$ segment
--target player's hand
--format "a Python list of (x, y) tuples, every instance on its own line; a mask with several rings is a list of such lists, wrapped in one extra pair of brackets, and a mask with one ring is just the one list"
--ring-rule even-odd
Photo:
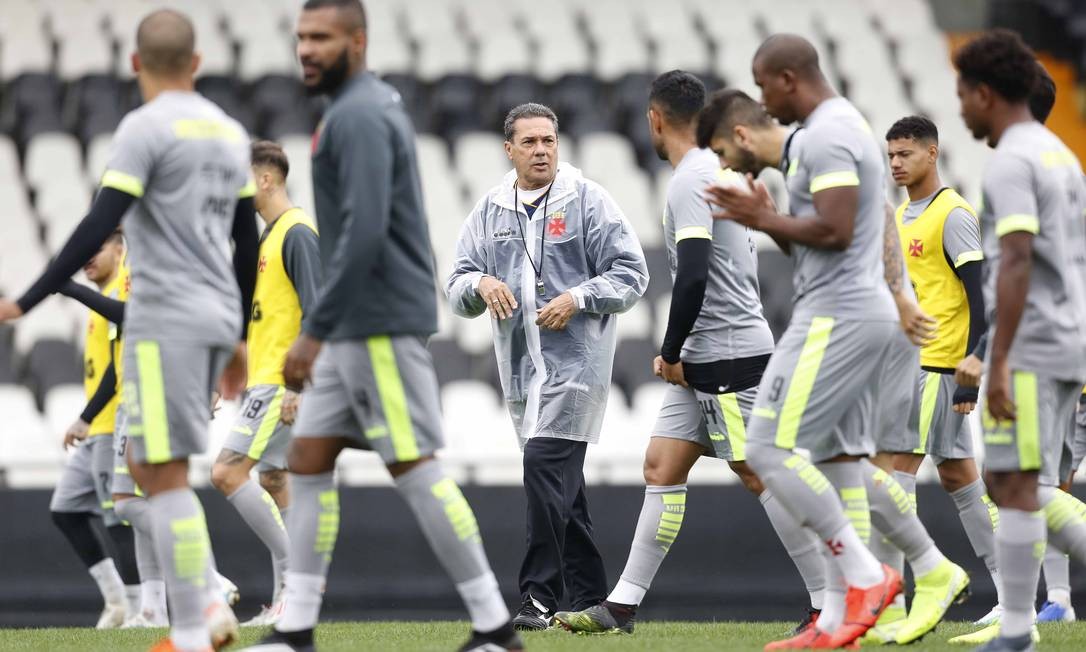
[(478, 295), (486, 302), (488, 310), (492, 318), (502, 320), (512, 318), (514, 310), (519, 306), (513, 294), (505, 283), (491, 276), (483, 276), (480, 280), (477, 290)]
[(298, 408), (300, 404), (300, 394), (288, 388), (285, 392), (280, 408), (280, 419), (282, 423), (289, 426), (294, 424), (296, 417)]
[(286, 387), (301, 388), (311, 378), (312, 368), (315, 360), (322, 347), (323, 342), (305, 333), (301, 333), (287, 353), (283, 370), (284, 379)]
[(908, 338), (914, 345), (923, 346), (934, 339), (936, 332), (936, 320), (925, 313), (915, 301), (900, 292), (895, 298), (898, 309), (901, 327)]
[(730, 220), (756, 230), (760, 230), (768, 214), (775, 213), (774, 203), (764, 183), (754, 183), (752, 176), (748, 175), (746, 188), (731, 186), (711, 185), (705, 189), (704, 196), (707, 201), (721, 210), (713, 212), (713, 219)]
[(983, 363), (977, 355), (970, 354), (958, 363), (955, 372), (955, 380), (959, 386), (974, 388), (979, 388), (983, 369)]
[(0, 299), (0, 323), (14, 320), (20, 318), (24, 314), (22, 310), (16, 302), (6, 299)]
[(543, 328), (556, 331), (563, 330), (571, 319), (578, 311), (578, 305), (576, 300), (568, 290), (557, 297), (538, 310), (536, 324)]
[(68, 429), (64, 436), (63, 443), (63, 447), (66, 451), (70, 447), (76, 446), (80, 442), (84, 441), (88, 435), (90, 424), (78, 418)]
[(681, 360), (673, 364), (666, 362), (661, 356), (657, 356), (654, 360), (654, 374), (663, 379), (670, 384), (688, 387), (688, 384), (685, 379), (683, 366)]
[(952, 400), (954, 412), (958, 414), (967, 415), (971, 413), (976, 406), (978, 399), (979, 390), (974, 387), (965, 387), (959, 386), (954, 392)]
[(247, 351), (245, 342), (239, 342), (235, 348), (233, 356), (224, 370), (220, 380), (219, 389), (222, 399), (231, 400), (238, 398), (245, 389), (247, 374)]
[(986, 408), (992, 417), (999, 421), (1008, 420), (1013, 422), (1016, 418), (1016, 406), (1011, 398), (1010, 389), (1010, 372), (1006, 360), (998, 361), (992, 360), (989, 370), (989, 375), (987, 391), (987, 404)]

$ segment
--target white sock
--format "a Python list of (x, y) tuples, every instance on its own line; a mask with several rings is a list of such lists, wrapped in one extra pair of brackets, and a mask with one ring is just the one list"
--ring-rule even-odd
[(941, 552), (935, 545), (931, 545), (929, 548), (915, 559), (909, 561), (915, 576), (920, 577), (926, 575), (937, 567), (945, 560), (945, 556)]
[(193, 628), (185, 627), (172, 627), (170, 631), (170, 639), (173, 644), (174, 648), (180, 652), (206, 652), (210, 647), (210, 633), (207, 626)]
[(1052, 589), (1047, 591), (1047, 601), (1058, 604), (1066, 609), (1071, 606), (1071, 599), (1070, 592), (1065, 589)]
[(123, 605), (125, 601), (125, 587), (111, 558), (107, 557), (87, 569), (96, 583), (105, 602), (109, 605)]
[(810, 603), (812, 609), (820, 610), (823, 609), (825, 589), (814, 591), (809, 591)]
[(833, 535), (828, 543), (832, 550), (830, 561), (835, 562), (849, 586), (854, 586), (858, 588), (868, 588), (882, 582), (884, 578), (884, 573), (881, 566), (860, 538), (851, 523), (846, 523)]
[(1003, 587), (1001, 573), (997, 570), (989, 570), (997, 595), (997, 607), (1003, 604)]
[(165, 584), (164, 580), (159, 579), (155, 580), (148, 580), (140, 584), (141, 596), (141, 611), (147, 614), (151, 614), (153, 618), (165, 617), (167, 613), (167, 608)]
[(479, 577), (457, 584), (456, 587), (464, 602), (471, 618), (473, 629), (478, 632), (491, 632), (499, 628), (510, 620), (510, 614), (501, 595), (497, 580), (491, 571)]
[(325, 578), (321, 575), (300, 573), (289, 571), (285, 575), (285, 606), (283, 615), (276, 627), (277, 631), (286, 632), (298, 631), (315, 628), (318, 620), (325, 583)]
[(645, 588), (634, 584), (625, 580), (620, 579), (606, 600), (619, 604), (630, 605), (636, 606), (640, 604), (647, 592)]
[(843, 622), (845, 611), (846, 584), (838, 566), (834, 563), (833, 556), (829, 550), (824, 550), (823, 555), (827, 562), (826, 577), (826, 587), (824, 595), (822, 610), (816, 623), (816, 627), (821, 631), (827, 633), (832, 633), (840, 627)]
[(125, 585), (125, 595), (126, 617), (132, 617), (138, 614), (140, 610), (141, 589), (139, 585)]

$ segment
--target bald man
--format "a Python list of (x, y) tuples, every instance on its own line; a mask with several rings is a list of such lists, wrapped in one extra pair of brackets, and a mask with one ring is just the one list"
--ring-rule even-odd
[(185, 16), (169, 9), (150, 13), (139, 25), (132, 62), (145, 104), (124, 117), (115, 135), (112, 155), (93, 206), (45, 272), (17, 302), (0, 301), (0, 321), (13, 319), (32, 309), (90, 259), (127, 214), (124, 229), (131, 246), (132, 289), (125, 317), (124, 400), (129, 432), (128, 460), (132, 476), (148, 496), (155, 549), (165, 577), (172, 628), (170, 635), (153, 648), (156, 652), (216, 650), (237, 638), (237, 621), (227, 605), (208, 590), (218, 583), (211, 574), (211, 554), (203, 509), (188, 483), (188, 456), (205, 452), (213, 389), (217, 385), (225, 398), (236, 397), (245, 384), (245, 324), (255, 280), (257, 243), (247, 134), (239, 124), (194, 91), (194, 75), (199, 63), (192, 24)]
[[(713, 187), (710, 200), (725, 210), (717, 215), (770, 234), (795, 260), (796, 304), (793, 317), (763, 376), (748, 429), (748, 462), (785, 507), (826, 542), (827, 596), (816, 626), (766, 649), (799, 647), (832, 648), (850, 645), (872, 626), (901, 590), (901, 574), (878, 561), (866, 547), (872, 525), (872, 507), (883, 531), (897, 535), (918, 576), (933, 572), (947, 574), (952, 599), (968, 579), (940, 554), (920, 525), (904, 489), (867, 459), (877, 451), (873, 435), (882, 372), (895, 352), (899, 314), (911, 314), (896, 231), (886, 232), (884, 157), (865, 120), (849, 102), (838, 96), (822, 73), (814, 47), (798, 35), (774, 35), (755, 54), (753, 70), (766, 110), (781, 123), (801, 122), (805, 133), (785, 172), (792, 216), (778, 215), (763, 184), (750, 193)], [(923, 340), (929, 327), (916, 312), (905, 329), (912, 338)], [(810, 450), (813, 465), (793, 451), (797, 447)], [(946, 607), (929, 612), (941, 616)]]

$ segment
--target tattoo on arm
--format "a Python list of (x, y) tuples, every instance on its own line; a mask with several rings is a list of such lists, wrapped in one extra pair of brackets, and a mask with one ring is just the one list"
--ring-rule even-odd
[(894, 211), (888, 201), (885, 207), (884, 242), (883, 260), (884, 264), (884, 277), (890, 290), (894, 294), (901, 292), (904, 286), (904, 278), (903, 271), (904, 265)]

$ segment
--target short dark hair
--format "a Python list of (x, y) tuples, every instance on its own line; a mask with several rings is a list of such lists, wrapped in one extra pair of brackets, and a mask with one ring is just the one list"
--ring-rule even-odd
[(1055, 104), (1057, 88), (1054, 81), (1042, 64), (1038, 60), (1037, 65), (1037, 78), (1028, 100), (1030, 111), (1034, 119), (1042, 123), (1046, 122)]
[(104, 243), (111, 243), (124, 244), (124, 234), (122, 228), (118, 227), (112, 231), (106, 239)]
[(696, 130), (697, 145), (701, 148), (708, 148), (714, 136), (720, 133), (731, 133), (737, 125), (756, 127), (767, 127), (773, 124), (773, 120), (761, 105), (743, 91), (735, 89), (722, 89), (710, 94), (708, 104), (699, 112)]
[(1004, 29), (997, 29), (988, 32), (969, 42), (954, 54), (954, 63), (962, 80), (971, 85), (986, 84), (1007, 101), (1018, 102), (1026, 100), (1035, 87), (1038, 69), (1035, 55), (1016, 32)]
[(928, 140), (938, 144), (939, 139), (937, 126), (927, 117), (913, 115), (902, 118), (895, 122), (887, 132), (886, 137), (887, 142), (898, 139)]
[(367, 22), (365, 10), (361, 0), (306, 0), (302, 8), (303, 11), (310, 10), (315, 10), (325, 8), (335, 8), (339, 10), (349, 18), (349, 26), (352, 30), (359, 28), (363, 30), (367, 30)]
[(676, 125), (687, 124), (694, 120), (705, 104), (706, 88), (703, 82), (693, 74), (680, 70), (671, 70), (656, 77), (650, 86), (649, 103), (660, 108), (669, 122)]
[(556, 134), (558, 130), (558, 119), (553, 110), (543, 104), (528, 102), (517, 106), (510, 110), (506, 116), (503, 125), (504, 136), (506, 141), (512, 142), (514, 131), (514, 124), (517, 120), (521, 119), (541, 117), (550, 119), (553, 124)]
[(284, 181), (287, 177), (289, 172), (289, 160), (281, 145), (275, 142), (266, 140), (257, 140), (252, 143), (251, 148), (251, 166), (268, 166), (276, 168), (281, 174)]

